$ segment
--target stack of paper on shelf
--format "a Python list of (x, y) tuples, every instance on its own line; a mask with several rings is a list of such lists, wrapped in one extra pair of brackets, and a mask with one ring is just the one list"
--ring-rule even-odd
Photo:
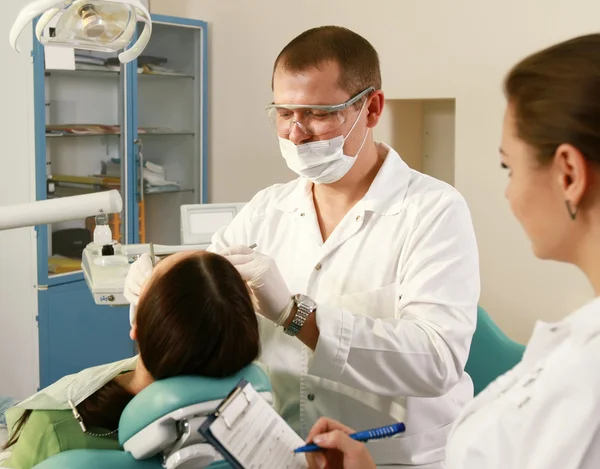
[(164, 167), (147, 161), (144, 165), (144, 187), (146, 193), (167, 192), (179, 190), (180, 185), (178, 182), (166, 180), (166, 173)]
[[(172, 181), (167, 180), (166, 172), (164, 166), (153, 163), (149, 161), (145, 161), (144, 164), (143, 176), (144, 180), (144, 193), (171, 192), (180, 190), (180, 182)], [(102, 174), (109, 178), (113, 178), (120, 177), (121, 171), (121, 163), (120, 158), (113, 158), (103, 164)]]

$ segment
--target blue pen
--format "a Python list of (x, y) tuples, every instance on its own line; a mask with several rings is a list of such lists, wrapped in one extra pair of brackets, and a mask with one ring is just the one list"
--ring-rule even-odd
[[(380, 439), (390, 437), (405, 431), (405, 425), (402, 423), (397, 423), (388, 426), (350, 434), (349, 437), (357, 441), (364, 442), (371, 440)], [(303, 453), (320, 451), (324, 449), (313, 443), (300, 447), (293, 451), (296, 453)]]

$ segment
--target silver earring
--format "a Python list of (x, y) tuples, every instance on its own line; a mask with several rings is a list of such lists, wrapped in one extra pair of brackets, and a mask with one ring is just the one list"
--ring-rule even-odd
[(578, 208), (577, 206), (574, 210), (572, 207), (570, 201), (566, 200), (565, 201), (566, 207), (570, 217), (573, 221), (574, 219), (575, 221), (578, 210)]

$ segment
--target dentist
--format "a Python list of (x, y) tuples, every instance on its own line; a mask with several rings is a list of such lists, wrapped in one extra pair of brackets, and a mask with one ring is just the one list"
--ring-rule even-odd
[[(473, 384), (464, 370), (476, 321), (476, 310), (480, 289), (477, 247), (469, 211), (463, 197), (451, 186), (410, 169), (390, 146), (373, 140), (372, 129), (378, 124), (384, 105), (378, 54), (366, 39), (343, 27), (327, 26), (306, 31), (287, 44), (275, 61), (272, 85), (275, 100), (267, 108), (268, 117), (278, 136), (282, 157), (299, 178), (286, 184), (277, 184), (258, 193), (229, 225), (215, 234), (211, 249), (230, 258), (252, 290), (260, 316), (262, 361), (269, 370), (279, 413), (304, 438), (321, 415), (335, 418), (354, 428), (372, 428), (399, 420), (406, 421), (407, 433), (393, 442), (382, 440), (369, 445), (377, 465), (440, 468), (449, 429), (463, 407), (473, 398)], [(134, 302), (150, 267), (147, 259), (134, 264), (127, 280), (127, 298)], [(245, 247), (257, 242), (257, 251)]]

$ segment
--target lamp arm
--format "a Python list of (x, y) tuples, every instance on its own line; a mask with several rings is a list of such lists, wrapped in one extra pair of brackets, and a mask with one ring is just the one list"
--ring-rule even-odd
[(0, 206), (0, 231), (30, 226), (41, 225), (81, 219), (102, 214), (120, 213), (123, 206), (121, 195), (116, 189), (92, 194), (81, 195), (7, 206)]

